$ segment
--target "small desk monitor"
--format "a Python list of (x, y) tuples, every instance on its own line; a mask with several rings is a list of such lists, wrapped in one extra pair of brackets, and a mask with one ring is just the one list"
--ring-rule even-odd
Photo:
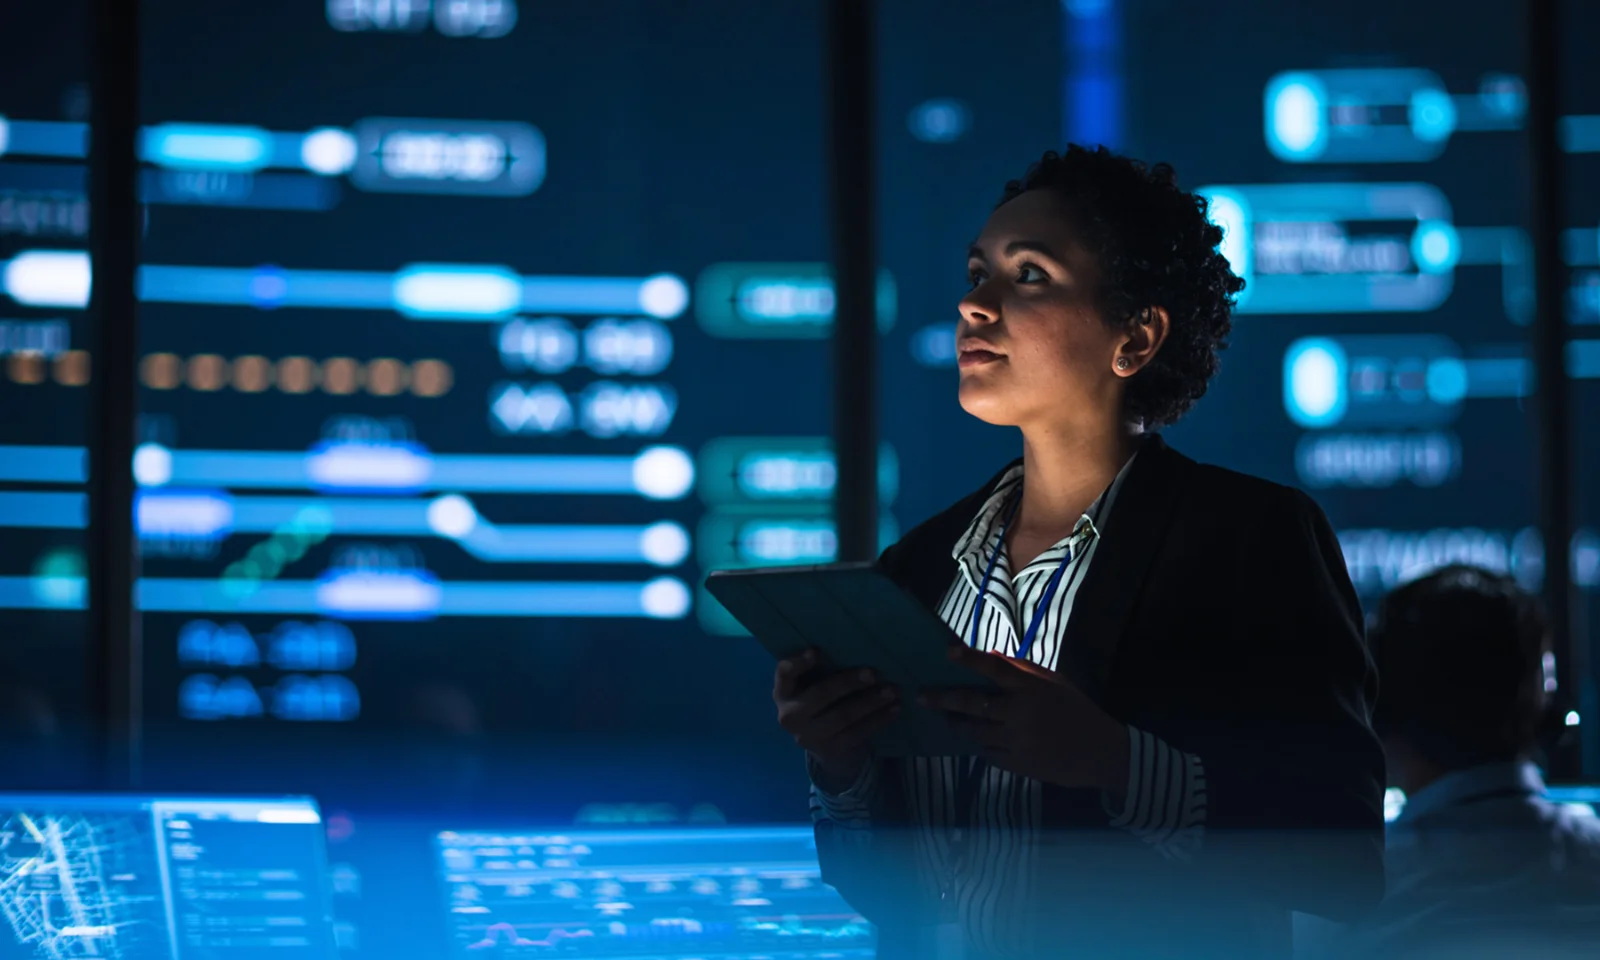
[(669, 958), (863, 958), (875, 957), (875, 933), (870, 924), (821, 881), (811, 827), (661, 829), (630, 831), (507, 830), (440, 833), (437, 840), (457, 957), (512, 956), (605, 957), (662, 960)]
[(235, 799), (100, 795), (0, 794), (0, 958), (102, 957), (129, 960), (333, 960), (335, 955), (323, 827), (317, 805), (307, 798)]

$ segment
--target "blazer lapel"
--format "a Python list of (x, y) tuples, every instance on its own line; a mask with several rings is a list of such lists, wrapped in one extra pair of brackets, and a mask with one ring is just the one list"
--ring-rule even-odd
[(1183, 468), (1189, 461), (1156, 435), (1148, 439), (1131, 466), (1113, 504), (1086, 576), (1075, 598), (1057, 668), (1095, 702), (1103, 701), (1118, 645), (1143, 586), (1147, 571), (1168, 529), (1172, 512), (1181, 492)]

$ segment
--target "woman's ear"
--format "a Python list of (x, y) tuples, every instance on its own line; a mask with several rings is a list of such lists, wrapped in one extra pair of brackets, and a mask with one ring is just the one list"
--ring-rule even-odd
[(1132, 376), (1149, 363), (1159, 351), (1170, 331), (1170, 318), (1167, 311), (1160, 307), (1148, 307), (1135, 316), (1127, 328), (1128, 335), (1118, 346), (1113, 358), (1113, 367), (1116, 375), (1124, 377)]

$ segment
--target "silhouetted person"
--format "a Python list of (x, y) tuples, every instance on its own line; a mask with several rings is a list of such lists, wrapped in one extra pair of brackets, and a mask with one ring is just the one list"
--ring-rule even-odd
[(1600, 820), (1547, 801), (1535, 758), (1537, 733), (1548, 706), (1548, 631), (1540, 603), (1508, 577), (1469, 566), (1450, 566), (1394, 590), (1381, 604), (1371, 638), (1382, 681), (1375, 722), (1385, 747), (1391, 784), (1406, 792), (1407, 801), (1398, 819), (1389, 826), (1386, 853), (1387, 895), (1379, 910), (1332, 941), (1330, 952), (1342, 955), (1485, 957), (1600, 956)]

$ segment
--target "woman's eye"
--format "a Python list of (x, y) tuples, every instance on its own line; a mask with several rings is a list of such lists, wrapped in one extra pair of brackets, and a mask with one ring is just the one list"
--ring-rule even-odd
[(1046, 277), (1045, 273), (1038, 267), (1030, 265), (1024, 265), (1019, 268), (1018, 283), (1035, 283), (1044, 281)]
[(977, 270), (969, 271), (968, 278), (969, 286), (975, 288), (983, 282), (986, 276), (982, 271)]

